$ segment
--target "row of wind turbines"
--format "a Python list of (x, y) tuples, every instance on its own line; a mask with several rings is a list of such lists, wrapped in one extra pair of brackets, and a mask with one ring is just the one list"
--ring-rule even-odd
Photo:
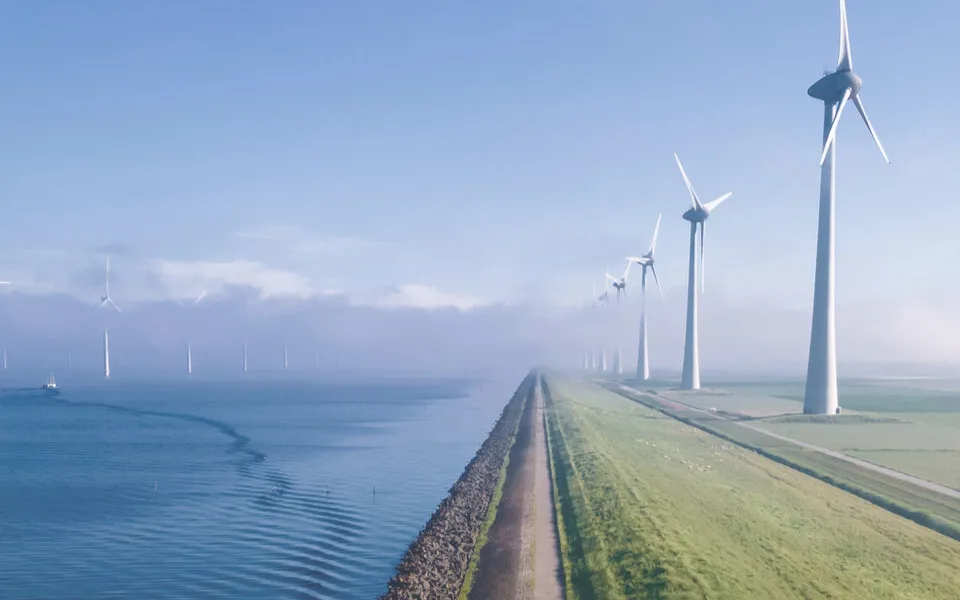
[[(108, 256), (106, 263), (106, 272), (104, 293), (100, 298), (100, 309), (112, 309), (119, 313), (123, 312), (110, 295), (110, 261)], [(105, 378), (110, 378), (111, 372), (111, 363), (109, 347), (109, 336), (108, 329), (105, 325), (103, 335), (103, 365)], [(189, 339), (186, 343), (186, 368), (187, 374), (193, 374), (192, 343)], [(242, 348), (242, 368), (244, 373), (249, 372), (247, 345), (244, 341)], [(283, 370), (289, 370), (289, 355), (286, 343), (283, 350)], [(197, 298), (188, 303), (192, 306), (196, 306), (208, 295), (205, 289)], [(3, 360), (5, 369), (6, 361), (6, 350), (4, 346)], [(316, 357), (315, 366), (319, 369), (319, 357)]]
[[(835, 179), (837, 127), (842, 113), (848, 102), (852, 101), (886, 162), (890, 161), (866, 113), (860, 93), (863, 80), (852, 71), (852, 58), (845, 0), (840, 0), (840, 47), (837, 67), (809, 87), (807, 94), (824, 103), (823, 144), (820, 156), (821, 176), (813, 310), (807, 372), (804, 397), (804, 414), (835, 414), (840, 412), (837, 386), (835, 296)], [(690, 223), (690, 239), (685, 344), (680, 388), (686, 390), (700, 390), (698, 334), (698, 261), (700, 273), (700, 294), (703, 292), (703, 255), (705, 222), (719, 205), (733, 195), (729, 192), (710, 202), (701, 202), (685, 172), (679, 157), (675, 154), (676, 161), (692, 201), (692, 205), (681, 217)], [(648, 252), (640, 257), (627, 257), (627, 268), (619, 279), (605, 272), (604, 293), (596, 298), (594, 306), (604, 306), (609, 300), (607, 285), (611, 282), (617, 291), (617, 299), (624, 295), (631, 266), (637, 264), (642, 266), (640, 339), (636, 379), (647, 380), (650, 376), (646, 323), (646, 273), (650, 270), (660, 291), (660, 287), (654, 266), (656, 245), (660, 222), (659, 216)], [(600, 355), (585, 359), (583, 367), (606, 371), (605, 353), (601, 349)], [(619, 374), (619, 352), (615, 352), (614, 371)], [(700, 235), (699, 262), (697, 252), (697, 236), (698, 226)]]

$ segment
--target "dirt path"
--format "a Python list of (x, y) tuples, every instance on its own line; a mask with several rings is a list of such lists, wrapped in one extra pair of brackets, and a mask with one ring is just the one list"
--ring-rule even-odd
[(531, 394), (527, 401), (509, 457), (509, 463), (495, 520), (488, 533), (486, 544), (482, 547), (473, 586), (469, 595), (469, 600), (528, 600), (532, 598), (529, 563), (531, 554), (532, 531), (527, 525), (531, 512), (530, 508), (533, 502), (534, 478), (534, 456), (535, 418), (537, 414)]
[(563, 596), (552, 492), (552, 483), (547, 452), (542, 394), (538, 384), (529, 398), (520, 421), (515, 443), (510, 453), (510, 460), (496, 518), (488, 533), (488, 540), (482, 549), (469, 600), (562, 600)]
[(563, 576), (560, 564), (558, 543), (547, 442), (545, 431), (545, 422), (544, 405), (541, 387), (538, 381), (534, 394), (536, 419), (535, 446), (535, 489), (534, 494), (535, 514), (534, 596), (534, 600), (562, 600), (564, 596), (562, 583)]

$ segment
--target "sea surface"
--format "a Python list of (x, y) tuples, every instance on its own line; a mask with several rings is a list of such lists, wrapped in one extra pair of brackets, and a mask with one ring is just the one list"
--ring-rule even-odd
[(37, 392), (6, 389), (0, 396), (0, 599), (178, 598), (281, 599), (286, 598), (373, 599), (383, 592), (399, 559), (474, 454), (519, 382), (519, 378), (479, 381), (449, 379), (353, 382), (291, 381), (58, 381), (64, 390), (56, 400)]

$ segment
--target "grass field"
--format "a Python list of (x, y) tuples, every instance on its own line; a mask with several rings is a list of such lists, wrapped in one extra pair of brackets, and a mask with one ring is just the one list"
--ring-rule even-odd
[(960, 585), (960, 543), (918, 525), (824, 483), (593, 385), (548, 377), (552, 401), (548, 414), (551, 454), (556, 474), (563, 551), (569, 598), (665, 598), (955, 598)]
[[(733, 418), (763, 419), (758, 425), (773, 432), (844, 453), (854, 457), (960, 490), (960, 392), (950, 387), (952, 382), (861, 380), (842, 382), (839, 392), (845, 413), (838, 418), (809, 418), (798, 414), (802, 409), (803, 381), (724, 381), (723, 387), (694, 393), (654, 386), (656, 393), (661, 397)], [(640, 382), (629, 382), (636, 389), (642, 391), (652, 387)]]
[(931, 422), (907, 420), (908, 416), (903, 413), (890, 413), (895, 415), (901, 422), (797, 423), (760, 421), (758, 425), (769, 431), (834, 450), (840, 451), (851, 456), (917, 476), (956, 489), (960, 489), (960, 429), (954, 426), (936, 424)]

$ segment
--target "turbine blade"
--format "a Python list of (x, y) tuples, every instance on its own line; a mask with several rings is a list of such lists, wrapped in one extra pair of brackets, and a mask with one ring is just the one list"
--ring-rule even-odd
[(625, 284), (628, 278), (631, 267), (633, 263), (628, 258), (626, 267), (622, 280)]
[(198, 304), (201, 300), (205, 298), (207, 294), (206, 290), (204, 290), (196, 299), (194, 303), (194, 304)]
[(854, 103), (883, 157), (888, 164), (891, 162), (886, 153), (871, 123), (868, 118), (859, 94), (852, 97)]
[(838, 60), (837, 70), (852, 70), (852, 59), (849, 36), (847, 14), (845, 0), (840, 0), (841, 21), (840, 28), (840, 46)]
[(713, 210), (727, 199), (733, 195), (732, 191), (727, 193), (712, 201), (705, 204), (704, 207), (708, 212)]
[(605, 273), (606, 280), (609, 281), (614, 281), (614, 282), (618, 281), (618, 279), (608, 273)]
[(117, 311), (118, 312), (122, 312), (122, 311), (118, 305), (111, 299), (108, 298), (107, 302), (109, 302)]
[(704, 252), (705, 222), (700, 222), (700, 258), (701, 280), (701, 294), (703, 294), (705, 287), (704, 264)]
[(648, 253), (652, 257), (655, 251), (657, 241), (658, 237), (660, 223), (661, 221), (662, 213), (658, 215), (658, 219), (656, 224), (655, 229), (649, 249)]
[(661, 298), (663, 298), (663, 293), (656, 273), (655, 266), (650, 264), (650, 268), (654, 277), (655, 282), (657, 286), (658, 291), (660, 294)]
[(676, 152), (674, 155), (679, 168), (688, 190), (691, 196), (694, 208), (700, 208), (701, 204), (697, 196), (689, 179), (686, 174), (681, 162)]
[(820, 160), (820, 166), (822, 166), (825, 161), (826, 156), (835, 139), (837, 128), (842, 112), (848, 101), (851, 95), (851, 89), (847, 88), (844, 93), (840, 102), (827, 137), (824, 142), (822, 153)]

